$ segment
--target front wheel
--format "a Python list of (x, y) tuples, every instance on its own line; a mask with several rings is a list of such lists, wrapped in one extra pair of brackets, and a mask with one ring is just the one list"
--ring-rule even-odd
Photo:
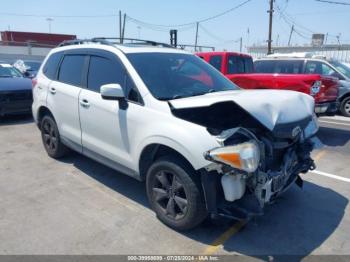
[(340, 108), (340, 110), (343, 116), (350, 117), (350, 97), (346, 97), (341, 103)]
[(165, 157), (158, 160), (149, 168), (146, 179), (147, 194), (151, 207), (156, 213), (158, 218), (167, 225), (177, 230), (187, 230), (193, 228), (202, 222), (205, 218), (207, 213), (203, 196), (199, 183), (195, 181), (196, 175), (195, 171), (179, 158), (175, 157)]

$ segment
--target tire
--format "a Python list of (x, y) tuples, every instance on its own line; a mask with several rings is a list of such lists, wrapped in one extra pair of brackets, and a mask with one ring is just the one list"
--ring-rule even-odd
[(62, 157), (67, 153), (68, 149), (65, 145), (62, 144), (57, 126), (56, 122), (55, 121), (52, 116), (48, 115), (47, 115), (42, 118), (40, 125), (42, 140), (45, 149), (48, 155), (53, 158), (57, 159)]
[(348, 97), (347, 97), (342, 101), (340, 106), (340, 110), (343, 116), (350, 117), (350, 96)]
[(195, 170), (179, 157), (170, 156), (158, 159), (148, 170), (146, 178), (146, 186), (148, 199), (152, 209), (154, 210), (157, 216), (163, 223), (176, 230), (182, 231), (192, 229), (201, 223), (207, 217), (207, 212), (204, 199), (201, 188), (201, 184), (197, 181), (195, 181), (196, 175)]

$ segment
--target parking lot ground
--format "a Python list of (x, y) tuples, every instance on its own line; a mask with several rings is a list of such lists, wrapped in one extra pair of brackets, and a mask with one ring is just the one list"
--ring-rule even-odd
[(190, 254), (196, 255), (207, 254), (241, 254), (255, 258), (264, 258), (269, 255), (297, 255), (303, 257), (313, 254), (350, 255), (350, 183), (339, 178), (350, 178), (350, 119), (342, 118), (321, 118), (319, 136), (325, 147), (312, 153), (317, 165), (316, 171), (303, 175), (304, 185), (302, 190), (295, 185), (274, 204), (266, 208), (264, 216), (255, 219), (244, 225), (234, 221), (217, 225), (205, 224), (189, 232), (180, 233), (168, 228), (158, 221), (148, 205), (144, 188), (144, 184), (101, 165), (83, 156), (73, 153), (59, 161), (48, 158), (40, 141), (40, 133), (30, 118), (17, 117), (3, 119), (0, 128), (0, 254)]

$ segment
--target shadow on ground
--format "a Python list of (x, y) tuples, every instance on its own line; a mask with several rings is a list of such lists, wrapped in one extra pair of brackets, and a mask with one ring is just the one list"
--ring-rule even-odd
[(326, 127), (320, 127), (318, 132), (317, 135), (318, 137), (324, 145), (331, 147), (338, 147), (345, 146), (350, 140), (350, 131), (341, 129)]
[[(325, 241), (334, 231), (337, 228), (343, 217), (345, 208), (348, 202), (346, 198), (334, 191), (306, 181), (302, 190), (294, 186), (287, 192), (273, 205), (266, 208), (265, 215), (250, 222), (238, 233), (225, 242), (224, 249), (227, 252), (236, 252), (246, 255), (266, 259), (268, 255), (297, 255), (301, 257), (308, 255)], [(137, 202), (147, 208), (149, 207), (146, 195), (144, 183), (138, 181), (125, 175), (116, 172), (96, 162), (76, 153), (72, 153), (62, 161), (72, 164), (84, 173), (110, 188)], [(209, 223), (205, 223), (199, 227), (182, 235), (205, 244), (210, 244), (231, 226), (236, 222), (231, 220), (229, 223), (223, 223), (218, 225)]]

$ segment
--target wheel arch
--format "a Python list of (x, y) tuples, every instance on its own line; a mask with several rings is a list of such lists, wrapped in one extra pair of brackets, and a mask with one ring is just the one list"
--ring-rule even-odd
[(339, 97), (339, 102), (343, 102), (343, 100), (349, 97), (350, 97), (350, 91), (343, 94), (343, 95)]
[(40, 129), (40, 124), (44, 116), (48, 115), (52, 116), (55, 121), (55, 118), (49, 108), (45, 106), (41, 106), (38, 110), (37, 117), (37, 124)]
[(168, 145), (157, 143), (151, 143), (144, 147), (140, 154), (139, 160), (138, 163), (139, 173), (141, 177), (142, 180), (144, 180), (146, 176), (148, 170), (152, 163), (158, 159), (164, 156), (176, 156), (185, 162), (188, 166), (194, 170), (196, 170), (194, 166), (183, 153), (176, 149)]

